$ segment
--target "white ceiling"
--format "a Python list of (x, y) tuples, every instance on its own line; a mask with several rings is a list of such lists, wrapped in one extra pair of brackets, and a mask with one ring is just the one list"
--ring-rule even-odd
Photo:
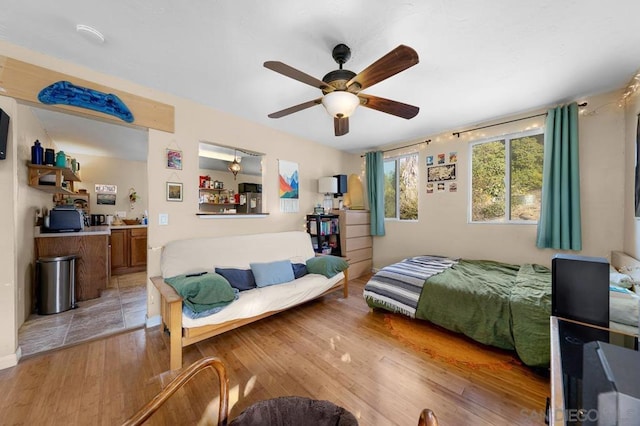
[[(153, 88), (172, 93), (268, 126), (346, 151), (359, 152), (378, 146), (415, 140), (447, 130), (457, 130), (487, 120), (536, 109), (624, 87), (640, 67), (640, 1), (564, 0), (515, 1), (511, 0), (410, 1), (382, 0), (188, 0), (99, 1), (91, 0), (30, 1), (4, 0), (0, 17), (0, 39)], [(266, 60), (278, 60), (319, 79), (337, 66), (331, 56), (331, 49), (340, 42), (349, 45), (353, 54), (345, 67), (357, 73), (401, 43), (413, 47), (418, 53), (421, 63), (362, 92), (418, 106), (420, 113), (409, 121), (360, 106), (350, 120), (350, 134), (335, 138), (331, 119), (320, 105), (279, 119), (269, 119), (266, 114), (319, 97), (321, 91), (262, 67)], [(80, 23), (96, 27), (107, 39), (100, 45), (76, 33), (75, 26)]]

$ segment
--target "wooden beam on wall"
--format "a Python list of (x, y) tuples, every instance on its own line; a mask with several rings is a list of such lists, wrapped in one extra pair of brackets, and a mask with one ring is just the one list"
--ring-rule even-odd
[(0, 55), (0, 86), (7, 92), (0, 92), (1, 94), (21, 100), (51, 108), (65, 110), (74, 114), (93, 117), (125, 125), (129, 124), (117, 117), (97, 111), (68, 105), (44, 105), (38, 99), (39, 92), (50, 85), (59, 81), (68, 81), (77, 86), (88, 88), (101, 92), (115, 94), (122, 100), (132, 113), (134, 118), (133, 125), (174, 133), (174, 110), (173, 106), (121, 91), (105, 86), (24, 62)]

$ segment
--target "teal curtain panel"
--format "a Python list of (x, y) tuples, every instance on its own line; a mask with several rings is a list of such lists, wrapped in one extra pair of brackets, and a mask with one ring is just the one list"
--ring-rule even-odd
[(544, 149), (542, 194), (541, 212), (537, 232), (536, 247), (578, 251), (582, 250), (580, 199), (579, 150), (578, 123), (578, 106), (575, 102), (568, 105), (556, 107), (548, 111), (546, 122)]
[(384, 217), (384, 160), (382, 150), (375, 152), (369, 152), (365, 154), (366, 164), (366, 171), (367, 193), (370, 208), (371, 228), (371, 235), (377, 236), (381, 236), (385, 235)]

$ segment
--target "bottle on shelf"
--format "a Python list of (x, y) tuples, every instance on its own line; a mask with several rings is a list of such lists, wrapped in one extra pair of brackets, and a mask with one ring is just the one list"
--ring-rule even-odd
[(67, 164), (66, 158), (66, 154), (63, 152), (65, 151), (58, 151), (57, 155), (56, 156), (56, 167), (66, 167), (66, 162)]
[(55, 153), (54, 149), (50, 148), (46, 148), (48, 149), (45, 149), (44, 158), (44, 164), (53, 166), (55, 163)]
[(40, 140), (36, 140), (31, 148), (31, 163), (34, 164), (38, 165), (42, 165), (43, 163), (44, 150), (39, 141)]

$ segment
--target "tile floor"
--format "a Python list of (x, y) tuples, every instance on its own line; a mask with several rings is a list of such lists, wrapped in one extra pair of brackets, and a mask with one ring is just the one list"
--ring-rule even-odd
[(49, 315), (42, 315), (32, 314), (22, 326), (19, 331), (19, 344), (22, 350), (22, 355), (25, 356), (77, 343), (97, 337), (143, 326), (145, 324), (147, 296), (146, 289), (146, 272), (113, 276), (108, 288), (102, 292), (101, 297), (77, 303), (79, 308), (57, 314)]

